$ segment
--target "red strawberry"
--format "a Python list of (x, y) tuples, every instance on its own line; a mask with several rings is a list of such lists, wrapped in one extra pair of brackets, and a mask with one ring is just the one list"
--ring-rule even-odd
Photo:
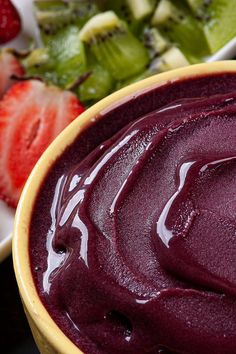
[(16, 83), (11, 87), (0, 102), (0, 197), (10, 205), (14, 207), (16, 206), (22, 189), (28, 176), (36, 162), (43, 152), (54, 138), (73, 120), (84, 110), (76, 96), (72, 92), (62, 90), (53, 86), (49, 87), (37, 80), (29, 80)]
[(24, 70), (22, 66), (19, 61), (15, 58), (15, 56), (8, 51), (3, 49), (0, 53), (0, 98), (2, 97), (6, 90), (10, 87), (13, 82), (10, 78), (13, 75), (21, 76), (24, 74)]
[(13, 5), (10, 0), (0, 0), (0, 44), (6, 43), (7, 42), (15, 38), (20, 31), (21, 29), (21, 20), (19, 15), (16, 9)]

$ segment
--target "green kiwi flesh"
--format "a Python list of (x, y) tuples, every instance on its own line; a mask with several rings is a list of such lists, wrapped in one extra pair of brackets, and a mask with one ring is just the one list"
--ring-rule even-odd
[(131, 32), (137, 35), (141, 32), (143, 26), (143, 22), (136, 19), (134, 17), (126, 1), (127, 0), (115, 0), (117, 1), (111, 0), (106, 0), (102, 10), (104, 12), (112, 10), (120, 19), (127, 23)]
[(49, 53), (48, 48), (38, 48), (31, 51), (30, 54), (23, 58), (22, 59), (22, 64), (25, 70), (25, 76), (28, 77), (42, 78), (44, 81), (48, 83), (57, 85), (58, 83), (58, 79), (57, 75), (54, 70), (55, 64), (54, 60), (51, 58)]
[(236, 0), (187, 0), (192, 3), (192, 9), (204, 29), (204, 31), (211, 53), (215, 52), (225, 45), (229, 40), (236, 36)]
[(110, 72), (114, 79), (118, 80), (122, 80), (139, 73), (143, 71), (149, 60), (147, 51), (144, 46), (131, 32), (126, 24), (118, 18), (114, 12), (108, 11), (95, 16), (85, 24), (80, 33), (80, 39), (86, 43), (89, 49), (95, 56), (100, 64), (102, 65)]
[(48, 47), (50, 56), (56, 64), (54, 70), (57, 75), (58, 79), (58, 85), (64, 88), (68, 88), (73, 85), (81, 74), (85, 72), (86, 68), (86, 58), (84, 48), (84, 44), (80, 41), (79, 36), (79, 30), (77, 26), (69, 26), (57, 32), (53, 39), (48, 42)]
[(153, 61), (149, 69), (153, 72), (164, 72), (169, 70), (176, 69), (182, 67), (187, 66), (190, 64), (183, 52), (178, 48), (173, 46), (166, 51), (158, 58)]
[(47, 46), (43, 48), (39, 48), (34, 50), (23, 60), (23, 64), (26, 70), (27, 75), (32, 76), (42, 76), (45, 81), (56, 85), (66, 89), (72, 86), (86, 70), (86, 58), (84, 49), (84, 45), (79, 39), (79, 30), (77, 26), (68, 26), (60, 30), (53, 36), (53, 39), (48, 40)]
[(44, 47), (35, 49), (27, 56), (21, 59), (26, 71), (26, 76), (40, 77), (47, 82), (75, 92), (87, 107), (116, 89), (145, 78), (154, 74), (201, 61), (205, 58), (214, 53), (236, 35), (236, 0), (92, 0), (34, 0), (35, 15), (39, 26)]
[(69, 1), (57, 0), (53, 1), (41, 0), (35, 0), (34, 3), (34, 8), (35, 16), (41, 31), (41, 35), (44, 43), (47, 43), (48, 39), (52, 36), (58, 31), (70, 25), (76, 25), (81, 28), (87, 21), (90, 18), (94, 15), (99, 12), (98, 7), (95, 3), (88, 0), (75, 0)]
[(153, 9), (153, 2), (152, 4), (151, 0), (126, 0), (126, 2), (132, 13), (133, 17), (137, 20), (141, 20), (143, 19), (152, 13)]
[(87, 66), (88, 77), (85, 81), (81, 83), (76, 91), (79, 97), (82, 102), (90, 105), (98, 100), (99, 100), (108, 95), (113, 89), (114, 81), (112, 77), (108, 71), (102, 66), (94, 60), (94, 61)]
[(209, 48), (202, 25), (199, 22), (191, 12), (189, 8), (181, 1), (176, 0), (171, 2), (168, 0), (162, 0), (157, 6), (152, 22), (155, 23), (158, 13), (158, 8), (162, 6), (163, 8), (163, 4), (169, 4), (163, 12), (162, 19), (158, 27), (162, 34), (171, 41), (173, 45), (177, 45), (180, 49), (187, 57), (190, 62), (193, 63), (200, 61), (203, 57), (208, 56), (210, 52)]
[(148, 69), (146, 70), (142, 73), (138, 75), (132, 77), (127, 80), (118, 83), (117, 88), (118, 89), (126, 86), (130, 84), (141, 80), (151, 76), (165, 71), (187, 66), (190, 64), (183, 52), (181, 52), (179, 48), (173, 46), (173, 47), (169, 48), (160, 56), (152, 61)]
[(153, 27), (149, 28), (147, 26), (144, 30), (143, 35), (143, 42), (148, 51), (150, 59), (152, 60), (157, 57), (166, 50), (170, 45), (166, 38), (163, 37), (163, 36), (157, 28)]

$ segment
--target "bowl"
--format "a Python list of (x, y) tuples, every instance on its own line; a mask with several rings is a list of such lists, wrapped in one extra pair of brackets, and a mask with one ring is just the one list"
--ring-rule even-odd
[(41, 301), (36, 289), (31, 271), (29, 254), (28, 250), (29, 246), (29, 228), (34, 202), (41, 184), (49, 169), (57, 158), (62, 154), (66, 147), (73, 143), (76, 138), (95, 118), (99, 120), (99, 114), (126, 101), (152, 89), (177, 80), (194, 77), (201, 75), (208, 75), (220, 73), (236, 73), (236, 61), (223, 61), (219, 62), (199, 64), (167, 72), (162, 74), (157, 75), (131, 85), (118, 91), (107, 97), (90, 108), (68, 126), (54, 141), (48, 148), (42, 156), (34, 168), (24, 188), (16, 213), (13, 240), (13, 256), (15, 273), (20, 293), (24, 307), (33, 335), (41, 353), (46, 354), (53, 354), (57, 353), (66, 354), (77, 354), (82, 353), (78, 347), (67, 337), (52, 319)]
[[(13, 4), (15, 5), (19, 12), (22, 19), (23, 26), (23, 30), (19, 36), (13, 40), (5, 44), (4, 47), (8, 47), (12, 48), (19, 49), (27, 48), (29, 44), (29, 38), (33, 38), (37, 46), (41, 46), (40, 36), (35, 19), (33, 15), (33, 0), (13, 0)], [(11, 253), (12, 233), (12, 227), (14, 220), (14, 209), (9, 208), (5, 203), (1, 202), (0, 205), (0, 220), (2, 224), (0, 231), (1, 235), (0, 240), (0, 264)], [(227, 43), (220, 49), (216, 53), (204, 59), (207, 62), (216, 61), (230, 59), (236, 56), (236, 37), (235, 37)]]

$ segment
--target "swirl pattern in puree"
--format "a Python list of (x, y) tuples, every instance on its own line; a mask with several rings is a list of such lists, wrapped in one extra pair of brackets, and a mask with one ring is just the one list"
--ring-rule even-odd
[[(236, 354), (236, 197), (235, 193), (236, 171), (236, 91), (229, 88), (215, 92), (210, 95), (198, 94), (172, 97), (171, 101), (127, 123), (103, 141), (77, 162), (70, 162), (70, 168), (53, 167), (47, 184), (54, 187), (49, 211), (50, 226), (45, 223), (44, 247), (35, 240), (35, 231), (38, 227), (40, 210), (49, 202), (44, 198), (36, 202), (31, 228), (32, 271), (42, 299), (54, 319), (71, 339), (87, 353), (171, 353), (207, 354), (213, 349), (218, 354)], [(77, 141), (61, 160), (61, 166), (70, 155), (75, 161)], [(189, 88), (198, 86), (189, 80)], [(42, 185), (41, 196), (46, 187)]]

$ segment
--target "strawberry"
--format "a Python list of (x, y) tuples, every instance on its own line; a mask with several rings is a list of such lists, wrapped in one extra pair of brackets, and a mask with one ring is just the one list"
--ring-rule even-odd
[(21, 192), (27, 178), (36, 162), (43, 152), (55, 137), (73, 120), (81, 113), (84, 109), (75, 95), (69, 91), (65, 91), (53, 86), (49, 86), (37, 80), (29, 80), (15, 83), (7, 92), (0, 102), (0, 197), (10, 205), (16, 207)]
[(10, 0), (0, 0), (0, 44), (3, 44), (15, 38), (20, 31), (21, 29), (21, 20), (19, 15), (16, 9), (13, 5)]
[(24, 70), (22, 66), (15, 56), (8, 51), (3, 49), (0, 53), (0, 98), (2, 97), (5, 92), (10, 86), (13, 82), (11, 79), (11, 75), (21, 76), (24, 74)]

